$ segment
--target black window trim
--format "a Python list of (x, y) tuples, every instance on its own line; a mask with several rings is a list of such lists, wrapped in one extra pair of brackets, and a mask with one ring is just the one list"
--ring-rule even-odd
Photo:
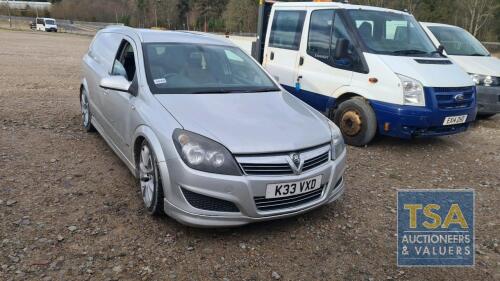
[(134, 44), (129, 40), (128, 40), (126, 35), (115, 33), (116, 34), (121, 35), (122, 37), (121, 41), (114, 57), (113, 62), (109, 71), (109, 75), (113, 75), (113, 72), (115, 64), (118, 59), (118, 57), (122, 55), (127, 42), (133, 49), (134, 53), (134, 60), (135, 68), (134, 79), (133, 77), (131, 81), (128, 82), (132, 82), (138, 74), (137, 75), (138, 69), (137, 61), (138, 56), (136, 47), (134, 49)]
[[(273, 21), (270, 28), (269, 40), (269, 44), (268, 46), (272, 48), (291, 50), (295, 51), (299, 51), (300, 50), (302, 38), (304, 31), (305, 20), (307, 15), (307, 10), (276, 10), (274, 13), (273, 17)], [(272, 35), (273, 33), (273, 27), (274, 27), (277, 20), (277, 18), (276, 13), (280, 13), (281, 12), (297, 12), (303, 16), (302, 20), (302, 24), (300, 32), (300, 35), (296, 34), (299, 38), (298, 42), (297, 47), (291, 48), (292, 47), (275, 46), (271, 41), (273, 37)]]
[[(328, 65), (335, 68), (359, 73), (368, 74), (369, 72), (369, 68), (363, 53), (367, 51), (365, 47), (360, 44), (361, 41), (356, 32), (353, 32), (353, 26), (351, 22), (346, 14), (346, 9), (330, 8), (325, 9), (316, 9), (311, 12), (309, 18), (309, 28), (307, 31), (308, 34), (307, 43), (309, 42), (309, 35), (311, 24), (312, 14), (317, 11), (332, 10), (334, 13), (332, 24), (332, 29), (334, 28), (335, 20), (337, 15), (343, 23), (348, 33), (352, 40), (350, 42), (353, 46), (360, 60), (360, 65), (357, 67), (343, 67), (336, 65), (324, 62), (320, 60), (309, 54), (308, 50), (308, 46), (306, 46), (306, 53), (312, 58)], [(332, 37), (333, 31), (331, 31), (330, 36), (330, 42)], [(331, 56), (331, 49), (330, 54)]]

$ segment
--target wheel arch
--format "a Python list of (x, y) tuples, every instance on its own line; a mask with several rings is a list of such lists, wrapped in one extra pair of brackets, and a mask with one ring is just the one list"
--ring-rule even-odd
[(138, 158), (138, 153), (140, 149), (140, 146), (144, 140), (148, 141), (148, 142), (153, 149), (158, 162), (165, 162), (165, 155), (163, 149), (159, 140), (156, 135), (151, 128), (145, 125), (140, 125), (136, 130), (133, 140), (132, 155), (133, 155), (134, 165), (137, 163)]
[(167, 198), (170, 193), (170, 176), (168, 168), (166, 162), (165, 154), (161, 144), (158, 138), (154, 132), (151, 128), (145, 125), (142, 125), (137, 128), (133, 138), (132, 155), (133, 158), (135, 171), (134, 175), (137, 179), (139, 177), (139, 173), (137, 165), (140, 152), (141, 145), (144, 140), (148, 142), (152, 149), (156, 157), (160, 175), (160, 179), (162, 183), (163, 193)]
[(335, 101), (335, 106), (330, 109), (329, 116), (332, 119), (336, 109), (338, 108), (340, 104), (350, 99), (357, 97), (361, 98), (366, 99), (366, 98), (359, 94), (354, 92), (345, 92), (337, 97)]

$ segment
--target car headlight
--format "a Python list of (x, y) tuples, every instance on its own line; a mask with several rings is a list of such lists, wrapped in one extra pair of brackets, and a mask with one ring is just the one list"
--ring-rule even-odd
[(487, 75), (475, 74), (471, 73), (469, 74), (473, 81), (476, 85), (489, 86), (495, 85), (499, 82), (497, 77), (489, 76), (491, 75)]
[(425, 96), (423, 86), (420, 82), (412, 78), (403, 75), (397, 74), (398, 78), (401, 80), (401, 84), (403, 88), (403, 97), (404, 95), (403, 103), (404, 105), (421, 106), (425, 106)]
[(332, 160), (334, 160), (338, 159), (345, 149), (346, 147), (345, 143), (339, 128), (333, 123), (334, 122), (328, 121), (329, 124), (332, 137), (331, 143), (332, 151), (332, 155), (331, 153)]
[(229, 175), (241, 175), (241, 172), (231, 153), (222, 145), (210, 139), (194, 133), (180, 129), (176, 129), (173, 134), (173, 140), (176, 148), (179, 154), (186, 165), (193, 169), (213, 173)]

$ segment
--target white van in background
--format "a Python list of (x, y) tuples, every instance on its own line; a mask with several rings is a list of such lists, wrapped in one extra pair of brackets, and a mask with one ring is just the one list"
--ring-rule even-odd
[(51, 18), (36, 18), (35, 24), (36, 22), (36, 29), (37, 31), (56, 32), (58, 31), (58, 26), (57, 28), (56, 20)]
[(253, 45), (252, 54), (279, 83), (291, 93), (330, 118), (340, 127), (346, 142), (352, 145), (361, 146), (370, 142), (376, 133), (403, 138), (441, 136), (465, 131), (476, 116), (475, 86), (470, 76), (441, 53), (435, 46), (412, 15), (396, 10), (331, 2), (261, 2), (259, 17), (257, 40)]
[(470, 74), (477, 87), (477, 95), (478, 115), (489, 117), (494, 115), (500, 112), (500, 59), (493, 57), (488, 51), (475, 37), (465, 30), (457, 26), (435, 23), (421, 23), (424, 29), (436, 46), (442, 45), (447, 56), (466, 71)]

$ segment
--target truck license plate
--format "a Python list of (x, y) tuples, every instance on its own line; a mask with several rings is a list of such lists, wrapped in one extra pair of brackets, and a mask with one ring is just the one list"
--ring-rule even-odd
[(466, 122), (468, 115), (462, 115), (460, 116), (455, 116), (445, 117), (443, 125), (445, 126), (449, 125), (462, 124)]

